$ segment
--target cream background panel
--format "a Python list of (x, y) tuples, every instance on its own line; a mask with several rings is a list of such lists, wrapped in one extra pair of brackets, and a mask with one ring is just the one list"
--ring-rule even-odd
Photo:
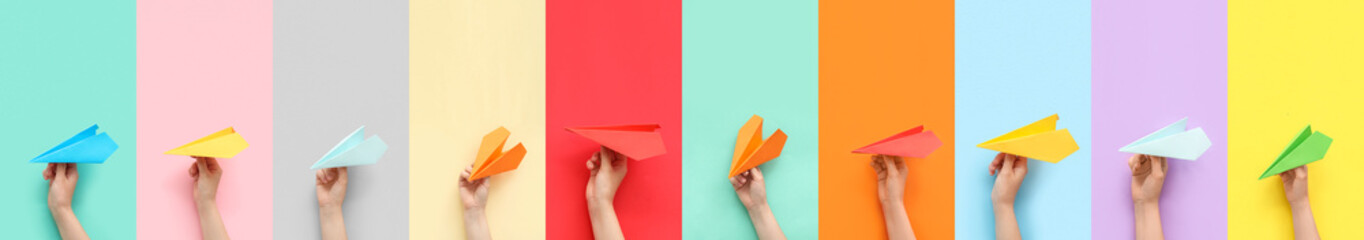
[(545, 239), (545, 83), (544, 1), (524, 0), (479, 1), (473, 0), (412, 0), (410, 4), (410, 112), (411, 116), (410, 205), (410, 234), (413, 239), (462, 239), (464, 235), (462, 209), (457, 188), (459, 172), (473, 163), (482, 136), (502, 125), (511, 131), (508, 147), (522, 142), (529, 151), (518, 169), (491, 177), (487, 214), (493, 237), (501, 239)]

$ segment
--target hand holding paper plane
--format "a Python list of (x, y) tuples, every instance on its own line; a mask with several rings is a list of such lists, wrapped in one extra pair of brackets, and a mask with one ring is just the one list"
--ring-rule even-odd
[(1310, 124), (1298, 134), (1294, 139), (1266, 170), (1259, 179), (1263, 179), (1321, 159), (1323, 159), (1333, 140), (1319, 131), (1313, 133)]
[(384, 154), (388, 148), (385, 142), (377, 136), (372, 136), (368, 139), (364, 138), (364, 131), (365, 127), (361, 126), (335, 146), (320, 159), (312, 165), (311, 169), (318, 169), (373, 164), (377, 162)]
[(942, 145), (942, 143), (932, 131), (925, 131), (922, 125), (897, 134), (896, 134), (868, 145), (853, 151), (855, 153), (879, 154), (906, 157), (924, 158)]
[(729, 172), (729, 177), (733, 177), (755, 167), (780, 155), (787, 137), (785, 133), (779, 129), (774, 132), (765, 142), (762, 138), (762, 127), (763, 119), (757, 115), (753, 115), (746, 124), (742, 126), (738, 133), (731, 168)]
[(30, 160), (29, 163), (102, 163), (106, 161), (119, 146), (115, 144), (107, 132), (96, 134), (99, 125), (93, 125), (73, 136), (49, 150)]
[(1143, 154), (1180, 159), (1195, 160), (1200, 156), (1211, 146), (1211, 142), (1201, 127), (1186, 131), (1186, 122), (1187, 118), (1180, 120), (1157, 131), (1139, 139), (1123, 147), (1118, 151), (1130, 153)]
[(479, 179), (500, 173), (516, 169), (526, 153), (524, 146), (520, 143), (507, 152), (501, 152), (510, 133), (505, 127), (499, 127), (492, 132), (484, 136), (478, 151), (471, 176), (469, 178), (470, 181)]
[(231, 158), (248, 147), (248, 143), (231, 127), (227, 128), (194, 141), (166, 152), (164, 154), (191, 156), (222, 158)]
[(990, 140), (977, 145), (978, 147), (1049, 162), (1056, 163), (1078, 150), (1078, 145), (1067, 129), (1055, 130), (1059, 116), (1055, 114)]
[(665, 154), (666, 152), (661, 134), (657, 129), (661, 127), (657, 124), (646, 124), (644, 125), (627, 125), (580, 127), (571, 127), (566, 130), (582, 136), (620, 153), (634, 160), (640, 160)]

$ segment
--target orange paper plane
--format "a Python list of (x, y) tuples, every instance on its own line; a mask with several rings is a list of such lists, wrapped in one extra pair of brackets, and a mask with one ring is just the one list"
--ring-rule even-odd
[(774, 132), (765, 142), (762, 138), (762, 127), (763, 119), (757, 115), (753, 115), (748, 121), (739, 131), (737, 139), (729, 177), (732, 177), (773, 159), (780, 155), (787, 137), (785, 133), (779, 129)]
[(661, 134), (657, 129), (661, 127), (657, 124), (645, 124), (643, 125), (627, 125), (580, 127), (571, 127), (565, 129), (582, 136), (620, 153), (631, 159), (640, 160), (665, 154), (666, 152)]
[(941, 146), (943, 142), (931, 131), (925, 131), (922, 125), (891, 136), (853, 151), (855, 153), (880, 154), (907, 157), (924, 158)]
[(481, 143), (470, 180), (476, 180), (500, 173), (516, 169), (526, 153), (524, 146), (520, 143), (506, 152), (502, 152), (503, 147), (510, 134), (508, 130), (503, 127), (499, 127), (492, 132), (484, 136)]

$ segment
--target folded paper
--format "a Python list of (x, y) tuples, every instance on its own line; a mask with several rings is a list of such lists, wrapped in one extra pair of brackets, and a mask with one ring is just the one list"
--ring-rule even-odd
[(469, 180), (476, 180), (500, 173), (516, 169), (526, 153), (524, 146), (520, 143), (504, 153), (502, 150), (511, 133), (504, 127), (500, 127), (492, 132), (484, 136), (478, 151), (473, 171)]
[(990, 140), (977, 145), (978, 147), (1054, 163), (1058, 162), (1079, 149), (1077, 144), (1067, 129), (1055, 130), (1059, 116), (1055, 114)]
[(1320, 132), (1313, 132), (1310, 125), (1309, 125), (1298, 134), (1295, 138), (1261, 176), (1259, 179), (1263, 179), (1324, 158), (1333, 140)]
[(852, 152), (857, 153), (880, 154), (907, 157), (924, 158), (941, 146), (943, 142), (931, 131), (924, 131), (923, 125), (896, 134), (855, 150)]
[(384, 155), (389, 146), (378, 136), (372, 136), (366, 139), (364, 135), (365, 126), (361, 126), (335, 146), (320, 159), (311, 166), (311, 169), (319, 169), (374, 164)]
[(647, 124), (643, 125), (622, 125), (610, 126), (576, 127), (566, 128), (566, 130), (577, 134), (602, 145), (635, 160), (640, 160), (665, 154), (666, 152), (661, 135), (657, 130), (661, 127), (657, 124)]
[(231, 158), (247, 148), (248, 144), (231, 126), (215, 133), (168, 151), (164, 154), (191, 156), (221, 158)]
[(1211, 142), (1201, 127), (1186, 131), (1186, 123), (1187, 117), (1137, 140), (1119, 149), (1122, 152), (1150, 155), (1180, 159), (1195, 160), (1203, 154), (1211, 146)]
[(732, 177), (773, 159), (780, 155), (788, 136), (778, 128), (765, 142), (762, 138), (762, 129), (763, 119), (757, 115), (753, 115), (746, 124), (742, 126), (738, 133), (731, 168), (729, 172), (729, 177)]
[(99, 125), (93, 125), (29, 161), (31, 163), (104, 163), (113, 153), (119, 147), (106, 132), (96, 134)]

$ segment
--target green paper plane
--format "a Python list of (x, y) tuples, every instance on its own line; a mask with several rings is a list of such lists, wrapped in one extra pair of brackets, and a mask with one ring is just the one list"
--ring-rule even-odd
[(1291, 144), (1287, 146), (1274, 162), (1262, 175), (1259, 179), (1263, 179), (1324, 158), (1324, 157), (1332, 142), (1331, 138), (1319, 132), (1313, 132), (1309, 125), (1298, 135)]

